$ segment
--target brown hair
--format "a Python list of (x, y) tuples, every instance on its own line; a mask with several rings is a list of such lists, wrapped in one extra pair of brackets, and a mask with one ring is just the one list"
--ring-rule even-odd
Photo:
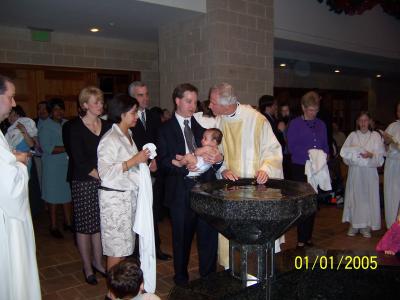
[(121, 261), (110, 269), (107, 276), (107, 285), (110, 290), (116, 298), (122, 299), (126, 297), (134, 297), (139, 294), (141, 284), (143, 283), (143, 273), (140, 267), (140, 263), (136, 259), (132, 258), (128, 258)]
[(210, 133), (211, 135), (212, 140), (215, 140), (217, 142), (217, 146), (218, 145), (222, 142), (223, 134), (218, 128), (208, 128), (210, 129), (206, 129), (205, 133)]
[(198, 89), (193, 85), (189, 83), (184, 83), (180, 84), (176, 87), (175, 88), (172, 95), (173, 105), (174, 103), (174, 107), (176, 110), (176, 104), (175, 99), (177, 98), (181, 99), (184, 97), (184, 93), (187, 91), (194, 92), (197, 94), (198, 94)]
[[(356, 119), (356, 129), (359, 129), (358, 121), (360, 118), (360, 117), (364, 116), (364, 115), (368, 117), (370, 121), (373, 120), (370, 113), (367, 111), (361, 111), (358, 115)], [(369, 130), (372, 130), (371, 123), (370, 123), (368, 127)]]

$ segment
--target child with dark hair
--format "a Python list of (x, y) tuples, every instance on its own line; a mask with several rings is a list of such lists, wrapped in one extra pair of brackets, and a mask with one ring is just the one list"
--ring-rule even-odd
[(154, 294), (144, 292), (143, 277), (143, 273), (140, 267), (140, 263), (136, 259), (132, 258), (127, 259), (123, 260), (111, 268), (108, 273), (107, 282), (108, 287), (111, 293), (111, 299), (115, 299), (144, 300), (160, 300), (160, 298)]
[(194, 153), (189, 153), (185, 155), (176, 155), (176, 159), (172, 160), (172, 164), (179, 167), (190, 165), (196, 165), (198, 175), (199, 175), (207, 171), (212, 165), (205, 161), (203, 157), (209, 150), (211, 148), (218, 150), (218, 146), (221, 143), (223, 136), (222, 132), (217, 128), (209, 128), (204, 131), (202, 140), (201, 141), (202, 147), (196, 149)]

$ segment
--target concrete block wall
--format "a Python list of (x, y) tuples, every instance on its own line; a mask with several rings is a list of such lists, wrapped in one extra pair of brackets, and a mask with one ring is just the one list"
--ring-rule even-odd
[(233, 85), (242, 103), (256, 104), (260, 95), (273, 93), (273, 0), (207, 0), (207, 13), (194, 19), (179, 23), (167, 25), (159, 30), (159, 40), (160, 100), (163, 107), (172, 107), (171, 92), (176, 85), (183, 82), (191, 82), (199, 88), (201, 101), (207, 99), (209, 87), (219, 82), (226, 81)]
[(36, 42), (31, 40), (29, 29), (9, 27), (0, 27), (0, 63), (55, 66), (119, 70), (140, 71), (142, 80), (148, 84), (151, 98), (151, 105), (159, 105), (159, 93), (158, 44), (106, 38), (91, 36), (52, 32), (50, 42)]

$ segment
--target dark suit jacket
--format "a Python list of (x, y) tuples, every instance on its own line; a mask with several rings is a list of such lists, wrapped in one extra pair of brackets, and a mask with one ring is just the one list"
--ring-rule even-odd
[(268, 120), (272, 128), (273, 132), (275, 135), (279, 143), (281, 144), (282, 150), (282, 152), (285, 146), (285, 142), (284, 138), (283, 133), (278, 130), (277, 125), (277, 120), (273, 117), (266, 113), (264, 115)]
[[(177, 167), (172, 164), (172, 160), (175, 159), (176, 154), (185, 155), (186, 151), (184, 136), (175, 114), (171, 119), (164, 123), (160, 129), (158, 135), (157, 143), (158, 151), (157, 161), (159, 169), (161, 170), (165, 177), (165, 193), (164, 204), (169, 207), (174, 206), (182, 206), (185, 198), (185, 184), (184, 179), (189, 173), (185, 167)], [(206, 130), (198, 124), (198, 123), (193, 116), (191, 119), (191, 127), (197, 147), (201, 147), (201, 141), (203, 133)], [(200, 176), (200, 181), (206, 182), (215, 178), (215, 172), (221, 165), (215, 165)]]
[(135, 127), (131, 128), (132, 134), (133, 139), (139, 151), (141, 151), (143, 146), (147, 143), (156, 143), (158, 129), (160, 128), (161, 122), (160, 118), (158, 116), (146, 109), (145, 111), (146, 117), (146, 130), (139, 118)]
[(317, 117), (325, 123), (327, 131), (327, 137), (330, 154), (334, 153), (333, 152), (333, 139), (332, 120), (332, 114), (326, 110), (325, 109), (324, 107), (321, 107), (317, 115)]

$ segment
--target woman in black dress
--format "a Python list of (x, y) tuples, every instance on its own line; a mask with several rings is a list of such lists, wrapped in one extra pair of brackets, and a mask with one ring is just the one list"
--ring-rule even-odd
[(102, 250), (100, 234), (100, 216), (98, 196), (98, 189), (100, 182), (97, 167), (97, 148), (101, 138), (111, 127), (108, 122), (98, 118), (103, 112), (103, 106), (104, 102), (101, 90), (95, 87), (86, 87), (80, 92), (79, 99), (79, 103), (84, 116), (75, 120), (70, 127), (70, 147), (72, 158), (72, 185), (73, 214), (78, 248), (83, 262), (83, 270), (86, 282), (93, 285), (98, 284), (94, 272), (97, 271), (105, 277), (105, 269), (102, 264)]

